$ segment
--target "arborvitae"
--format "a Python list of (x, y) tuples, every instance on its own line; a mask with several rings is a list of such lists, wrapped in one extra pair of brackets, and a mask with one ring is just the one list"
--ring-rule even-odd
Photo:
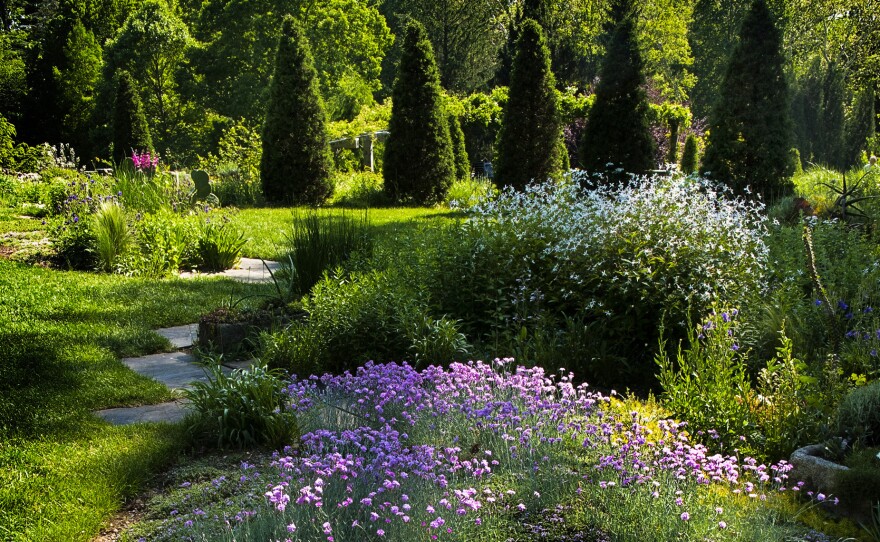
[(134, 151), (153, 151), (153, 147), (149, 129), (143, 110), (140, 98), (135, 87), (133, 80), (128, 72), (122, 71), (118, 76), (116, 97), (114, 106), (112, 127), (113, 131), (113, 159), (116, 163), (120, 163)]
[(456, 170), (456, 177), (461, 180), (470, 179), (471, 167), (466, 147), (465, 138), (458, 116), (450, 112), (447, 117)]
[(793, 135), (799, 150), (809, 161), (823, 164), (835, 168), (844, 168), (844, 103), (845, 85), (842, 71), (833, 65), (825, 66), (818, 57), (812, 64), (808, 73), (798, 83), (796, 91), (792, 93), (792, 107)]
[(447, 118), (443, 108), (439, 75), (430, 41), (422, 25), (414, 21), (407, 28), (397, 75), (392, 91), (392, 110), (389, 126), (390, 135), (386, 144), (383, 167), (385, 193), (395, 202), (404, 201), (419, 204), (433, 203), (442, 199), (455, 177), (455, 163)]
[(696, 135), (690, 133), (686, 138), (683, 150), (681, 163), (680, 167), (682, 172), (687, 175), (694, 173), (697, 168), (697, 156), (698, 152)]
[(678, 159), (678, 142), (680, 121), (676, 119), (672, 119), (669, 123), (670, 134), (669, 141), (669, 147), (667, 157), (667, 162), (674, 165)]
[(848, 168), (858, 164), (866, 145), (867, 140), (875, 136), (875, 102), (873, 90), (869, 87), (856, 95), (851, 114), (846, 124), (845, 161), (844, 165)]
[(532, 181), (542, 182), (561, 173), (564, 146), (560, 145), (562, 130), (558, 115), (554, 76), (550, 68), (550, 56), (543, 33), (537, 22), (527, 18), (520, 27), (516, 55), (514, 59), (508, 101), (504, 110), (502, 125), (499, 135), (497, 164), (495, 170), (496, 182), (501, 186), (512, 186), (517, 189), (522, 189)]
[(325, 114), (319, 90), (317, 75), (305, 35), (293, 17), (285, 16), (276, 55), (275, 70), (270, 84), (268, 109), (262, 135), (262, 158), (260, 168), (263, 191), (267, 201), (277, 203), (291, 203), (316, 205), (322, 203), (332, 192), (331, 175), (332, 163), (327, 134)]
[[(614, 171), (621, 167), (625, 173), (644, 174), (654, 166), (655, 143), (650, 132), (649, 120), (649, 107), (644, 87), (643, 61), (637, 43), (635, 29), (635, 12), (631, 0), (613, 0), (611, 9), (614, 25), (600, 72), (595, 101), (588, 116), (587, 124), (579, 146), (582, 166), (588, 171), (597, 172)], [(616, 180), (625, 180), (621, 175), (615, 175)]]
[(755, 0), (741, 27), (740, 40), (731, 55), (721, 89), (721, 94), (712, 115), (706, 153), (702, 162), (701, 173), (729, 185), (737, 194), (749, 193), (763, 195), (765, 199), (772, 199), (790, 193), (792, 165), (789, 156), (791, 146), (791, 122), (789, 114), (789, 91), (783, 68), (783, 57), (781, 51), (781, 37), (764, 0)]

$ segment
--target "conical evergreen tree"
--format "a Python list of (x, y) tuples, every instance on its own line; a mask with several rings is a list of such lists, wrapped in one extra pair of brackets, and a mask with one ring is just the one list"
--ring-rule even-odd
[(112, 127), (113, 159), (116, 163), (120, 163), (134, 151), (152, 151), (153, 147), (149, 129), (143, 110), (142, 104), (130, 74), (123, 70), (118, 76), (116, 97), (114, 106)]
[(791, 144), (791, 122), (789, 114), (789, 91), (783, 68), (780, 33), (764, 0), (755, 0), (741, 27), (740, 40), (731, 55), (721, 89), (721, 94), (711, 118), (707, 148), (702, 163), (701, 173), (729, 185), (738, 194), (760, 194), (767, 200), (790, 193), (792, 165), (789, 155)]
[[(644, 84), (643, 62), (636, 39), (635, 28), (635, 12), (631, 0), (613, 0), (611, 10), (612, 20), (616, 23), (613, 28), (601, 69), (594, 104), (590, 111), (579, 149), (582, 167), (591, 172), (612, 172), (621, 167), (624, 173), (644, 174), (654, 166), (655, 143), (651, 135), (648, 119), (649, 109)], [(624, 176), (615, 173), (609, 180), (626, 180)]]
[(550, 67), (550, 56), (543, 33), (537, 22), (528, 18), (521, 26), (516, 55), (514, 59), (508, 100), (504, 111), (498, 143), (498, 153), (495, 180), (501, 186), (511, 186), (520, 190), (533, 181), (542, 182), (561, 173), (564, 146), (560, 145), (562, 130), (558, 116), (554, 77)]
[(291, 203), (317, 205), (323, 202), (332, 192), (331, 175), (332, 163), (327, 134), (325, 114), (319, 90), (317, 75), (305, 35), (293, 17), (285, 16), (276, 56), (275, 70), (270, 84), (268, 109), (262, 135), (262, 156), (260, 168), (263, 191), (267, 201), (277, 203)]
[(683, 150), (680, 169), (684, 174), (689, 175), (695, 172), (697, 168), (697, 155), (698, 153), (696, 136), (689, 134), (686, 139)]
[(456, 177), (460, 180), (470, 179), (471, 167), (466, 147), (465, 137), (458, 116), (450, 112), (447, 116), (456, 169)]
[(422, 204), (434, 203), (442, 199), (455, 177), (455, 163), (447, 118), (443, 108), (439, 75), (431, 45), (423, 26), (413, 20), (407, 28), (397, 75), (392, 94), (392, 110), (389, 126), (390, 135), (386, 145), (383, 164), (384, 190), (392, 201)]
[(875, 136), (875, 102), (873, 90), (869, 87), (856, 95), (851, 114), (846, 123), (845, 161), (844, 166), (848, 168), (858, 164), (862, 153), (865, 149), (867, 140)]

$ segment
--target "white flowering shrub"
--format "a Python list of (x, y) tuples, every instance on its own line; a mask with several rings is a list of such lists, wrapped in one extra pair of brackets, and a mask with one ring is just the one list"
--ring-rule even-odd
[(529, 187), (525, 192), (504, 191), (499, 197), (474, 207), (469, 226), (480, 234), (482, 252), (509, 255), (510, 267), (497, 271), (493, 281), (514, 270), (516, 284), (508, 284), (512, 320), (520, 320), (544, 310), (563, 318), (579, 318), (589, 329), (597, 352), (614, 352), (613, 359), (597, 359), (593, 367), (586, 367), (588, 375), (612, 382), (622, 375), (630, 383), (634, 375), (649, 378), (654, 373), (653, 360), (660, 325), (666, 326), (666, 337), (683, 337), (690, 314), (697, 319), (714, 303), (737, 304), (746, 293), (763, 290), (767, 258), (766, 225), (762, 205), (737, 198), (711, 182), (691, 177), (675, 176), (638, 179), (626, 186), (584, 190), (575, 178), (563, 184), (546, 183)]

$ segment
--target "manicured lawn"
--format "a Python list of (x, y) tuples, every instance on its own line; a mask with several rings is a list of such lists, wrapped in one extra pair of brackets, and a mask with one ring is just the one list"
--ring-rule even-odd
[[(149, 330), (194, 322), (202, 312), (253, 294), (271, 291), (271, 286), (242, 284), (223, 279), (185, 280), (160, 280), (45, 269), (0, 259), (0, 540), (90, 540), (124, 499), (137, 493), (148, 479), (178, 457), (183, 440), (178, 432), (162, 425), (112, 427), (92, 416), (91, 411), (103, 408), (155, 403), (172, 399), (169, 389), (124, 367), (118, 359), (171, 349), (169, 343)], [(250, 239), (244, 255), (268, 258), (276, 257), (276, 244), (282, 240), (293, 213), (291, 209), (243, 209), (234, 219)], [(369, 220), (382, 234), (417, 221), (455, 216), (441, 209), (410, 208), (370, 210)], [(40, 237), (45, 227), (39, 219), (20, 218), (9, 208), (0, 208), (0, 233), (27, 232)], [(362, 211), (332, 209), (331, 214), (354, 214)]]
[[(253, 208), (241, 210), (233, 216), (233, 222), (242, 230), (249, 241), (244, 250), (244, 256), (268, 259), (278, 258), (279, 248), (283, 246), (285, 236), (290, 230), (293, 212), (307, 212), (306, 208)], [(376, 229), (379, 235), (392, 234), (395, 227), (407, 227), (407, 223), (411, 221), (421, 222), (456, 218), (461, 214), (442, 208), (432, 208), (416, 207), (414, 208), (385, 208), (371, 209), (367, 211), (370, 224)], [(364, 210), (334, 208), (318, 210), (321, 213), (327, 213), (333, 216), (345, 215), (356, 217), (362, 216)]]
[(267, 290), (267, 286), (245, 285), (226, 280), (153, 280), (43, 269), (0, 260), (0, 540), (87, 540), (94, 536), (103, 521), (120, 505), (123, 498), (132, 495), (157, 468), (171, 460), (180, 440), (162, 426), (110, 427), (89, 414), (93, 409), (160, 402), (172, 398), (167, 388), (124, 367), (118, 358), (170, 349), (170, 345), (150, 329), (197, 321), (199, 313), (249, 294)]

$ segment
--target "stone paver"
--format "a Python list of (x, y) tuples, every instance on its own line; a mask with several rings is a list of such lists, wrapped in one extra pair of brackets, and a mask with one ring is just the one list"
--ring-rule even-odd
[(185, 400), (180, 400), (160, 404), (137, 407), (117, 408), (107, 409), (95, 412), (96, 415), (109, 422), (114, 425), (128, 425), (137, 423), (154, 422), (160, 422), (175, 423), (181, 421), (187, 412)]
[[(172, 389), (185, 389), (190, 388), (192, 383), (199, 381), (204, 382), (208, 380), (209, 372), (204, 366), (197, 364), (195, 359), (192, 355), (180, 352), (162, 353), (136, 358), (126, 358), (121, 361), (131, 369), (142, 375), (153, 378)], [(231, 369), (223, 367), (224, 373), (230, 373)]]
[(188, 325), (165, 328), (155, 330), (156, 333), (166, 338), (171, 342), (172, 346), (178, 349), (183, 348), (188, 348), (192, 346), (198, 333), (198, 324), (188, 324)]
[(265, 283), (272, 282), (272, 277), (269, 271), (270, 270), (274, 273), (280, 269), (280, 263), (272, 261), (265, 261), (258, 259), (246, 258), (242, 258), (236, 269), (231, 269), (218, 273), (185, 272), (180, 275), (183, 278), (190, 278), (198, 276), (210, 277), (217, 276), (223, 276), (231, 278), (240, 282), (251, 283)]
[[(208, 369), (198, 364), (193, 356), (187, 353), (179, 352), (163, 353), (134, 358), (126, 358), (121, 361), (135, 372), (154, 379), (172, 389), (189, 389), (194, 382), (207, 382), (210, 374)], [(148, 422), (166, 422), (173, 423), (182, 420), (186, 413), (185, 399), (160, 404), (137, 407), (107, 409), (95, 412), (97, 416), (115, 425), (124, 425)], [(181, 273), (184, 278), (196, 276), (225, 276), (241, 282), (272, 282), (270, 270), (274, 273), (280, 269), (280, 263), (247, 258), (242, 258), (238, 268), (219, 273), (208, 274), (194, 273)], [(192, 346), (198, 334), (198, 324), (191, 324), (155, 330), (158, 334), (168, 339), (175, 348), (188, 348)], [(223, 362), (221, 369), (225, 374), (229, 374), (235, 369), (245, 369), (253, 365), (254, 360)]]

